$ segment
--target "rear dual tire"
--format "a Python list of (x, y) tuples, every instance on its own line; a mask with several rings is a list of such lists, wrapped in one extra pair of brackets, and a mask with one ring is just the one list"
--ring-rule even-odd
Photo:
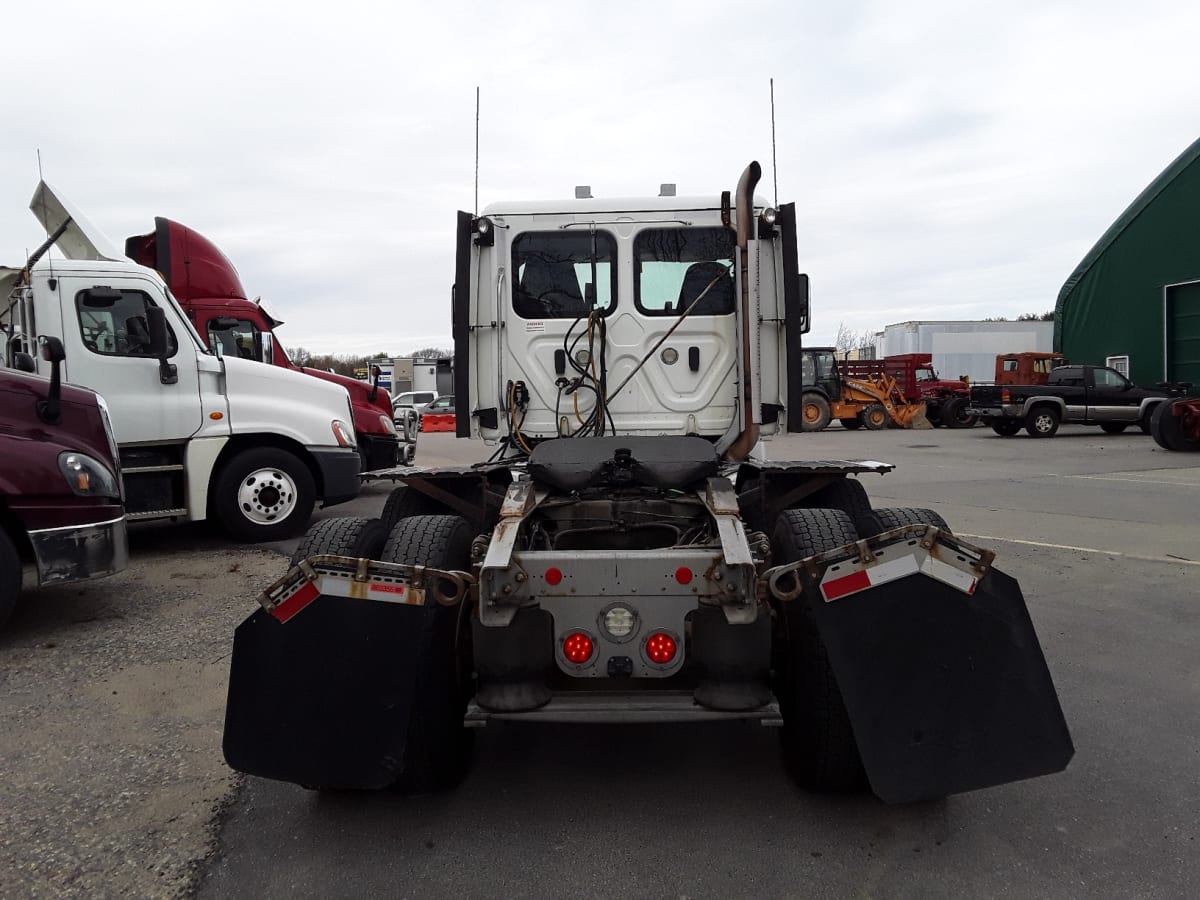
[[(421, 657), (403, 756), (402, 773), (394, 788), (407, 793), (423, 793), (453, 787), (464, 777), (470, 765), (473, 735), (463, 724), (470, 688), (469, 654), (462, 650), (466, 634), (465, 599), (458, 606), (446, 607), (432, 601), (421, 610)], [(475, 533), (468, 521), (456, 515), (419, 515), (401, 519), (392, 529), (382, 551), (383, 561), (445, 570), (470, 571), (470, 548)]]
[[(803, 788), (825, 792), (862, 790), (867, 781), (849, 717), (824, 644), (806, 598), (802, 596), (782, 605), (783, 644), (776, 688), (784, 723), (779, 732), (784, 760), (793, 777)], [(858, 540), (852, 519), (839, 509), (786, 509), (778, 518), (772, 539), (776, 564), (791, 562)]]
[[(793, 777), (803, 788), (821, 792), (860, 791), (869, 785), (848, 713), (824, 643), (807, 601), (803, 596), (782, 605), (780, 620), (784, 626), (776, 687), (784, 722), (780, 735), (784, 760)], [(772, 540), (776, 564), (791, 562), (899, 527), (929, 524), (950, 531), (944, 519), (932, 510), (917, 508), (864, 509), (858, 504), (867, 500), (857, 481), (838, 482), (823, 491), (844, 492), (859, 511), (855, 518), (841, 509), (786, 509), (777, 520)]]

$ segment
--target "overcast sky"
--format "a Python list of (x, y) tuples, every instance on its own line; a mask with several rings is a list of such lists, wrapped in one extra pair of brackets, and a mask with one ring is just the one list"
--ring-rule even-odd
[(775, 78), (779, 200), (798, 202), (801, 268), (812, 276), (814, 343), (831, 343), (841, 322), (857, 333), (908, 320), (982, 318), (1051, 310), (1062, 283), (1098, 237), (1144, 187), (1200, 134), (1200, 82), (1194, 61), (1200, 4), (1180, 2), (829, 2), (509, 2), (440, 4), (326, 3), (78, 3), (8, 4), (0, 66), (0, 104), (8, 124), (0, 150), (0, 264), (18, 265), (43, 236), (29, 209), (40, 149), (45, 177), (115, 240), (151, 230), (156, 214), (183, 221), (218, 243), (237, 266), (247, 290), (281, 320), (283, 344), (316, 352), (402, 354), (427, 345), (449, 346), (455, 210), (474, 208), (475, 86), (482, 92), (479, 201), (570, 197), (575, 184), (591, 184), (594, 196), (653, 195), (661, 182), (677, 182), (680, 195), (730, 190), (751, 158), (764, 164), (760, 195), (772, 198), (769, 77)]

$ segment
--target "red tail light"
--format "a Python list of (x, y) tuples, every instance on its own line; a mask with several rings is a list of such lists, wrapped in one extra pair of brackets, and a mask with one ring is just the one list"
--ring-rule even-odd
[(674, 575), (675, 579), (679, 584), (684, 585), (690, 583), (693, 577), (692, 571), (687, 567), (680, 566), (676, 571)]
[(558, 585), (563, 580), (563, 574), (561, 570), (556, 567), (551, 567), (545, 571), (545, 579), (548, 584), (552, 586)]
[(664, 665), (671, 662), (677, 654), (677, 643), (672, 636), (664, 632), (655, 632), (648, 637), (645, 648), (647, 657), (653, 662), (660, 665)]
[(567, 660), (578, 665), (585, 663), (592, 657), (594, 650), (594, 644), (592, 640), (585, 632), (573, 632), (564, 639), (563, 646), (563, 653)]
[(1010, 392), (1008, 388), (1002, 388), (1001, 395), (1001, 400), (1003, 404), (1007, 404), (1011, 402), (1011, 397)]

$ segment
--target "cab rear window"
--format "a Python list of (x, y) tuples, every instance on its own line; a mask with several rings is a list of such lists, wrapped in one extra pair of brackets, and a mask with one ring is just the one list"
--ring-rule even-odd
[(580, 229), (572, 231), (542, 232), (527, 232), (517, 235), (512, 246), (513, 292), (513, 310), (519, 317), (530, 319), (582, 318), (596, 309), (603, 314), (613, 310), (617, 301), (613, 267), (616, 256), (616, 242), (610, 233)]
[(735, 241), (732, 231), (722, 228), (654, 228), (638, 232), (634, 244), (635, 272), (635, 304), (639, 311), (647, 315), (676, 316), (691, 308), (691, 315), (722, 315), (734, 313), (735, 293), (733, 273)]

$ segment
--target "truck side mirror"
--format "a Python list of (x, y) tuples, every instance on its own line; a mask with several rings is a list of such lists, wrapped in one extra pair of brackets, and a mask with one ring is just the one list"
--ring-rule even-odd
[(174, 384), (178, 382), (177, 367), (167, 361), (169, 350), (168, 333), (164, 310), (160, 307), (149, 305), (146, 309), (146, 318), (150, 341), (150, 355), (159, 360), (160, 383), (165, 384)]
[(376, 402), (378, 396), (379, 382), (381, 375), (381, 367), (371, 364), (370, 369), (371, 380), (370, 378), (371, 390), (368, 396), (368, 402), (372, 403)]
[(268, 365), (273, 363), (273, 334), (270, 332), (262, 332), (260, 336), (261, 345), (260, 350), (260, 361)]
[(60, 339), (54, 336), (47, 335), (40, 338), (41, 352), (42, 359), (50, 363), (55, 366), (65, 360), (65, 351), (62, 343)]
[(39, 418), (47, 424), (57, 424), (61, 418), (61, 364), (65, 358), (65, 350), (60, 339), (53, 336), (44, 336), (39, 339), (41, 344), (41, 357), (51, 364), (50, 384), (47, 399), (37, 402), (36, 408)]

